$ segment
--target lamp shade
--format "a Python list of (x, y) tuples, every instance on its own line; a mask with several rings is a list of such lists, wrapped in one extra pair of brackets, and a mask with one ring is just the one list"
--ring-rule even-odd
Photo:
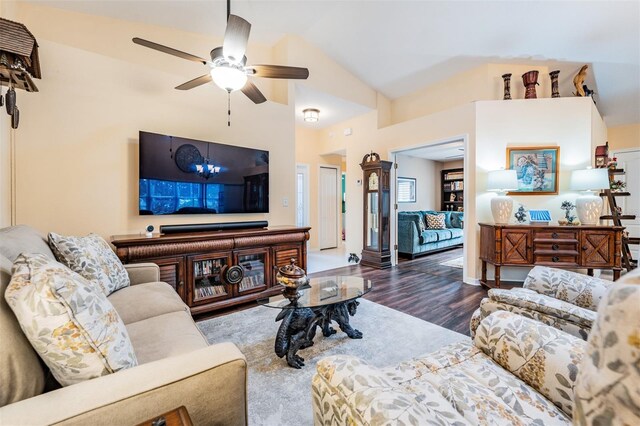
[(609, 178), (607, 169), (601, 168), (594, 169), (592, 168), (586, 168), (588, 169), (574, 170), (572, 171), (570, 183), (570, 189), (579, 191), (588, 190), (597, 190), (609, 188)]
[(509, 170), (501, 169), (501, 170), (488, 171), (487, 190), (492, 191), (503, 191), (516, 190), (518, 187), (517, 179), (517, 175), (515, 170)]

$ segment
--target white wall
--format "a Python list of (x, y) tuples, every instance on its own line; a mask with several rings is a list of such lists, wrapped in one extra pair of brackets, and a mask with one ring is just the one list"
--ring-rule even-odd
[[(15, 19), (25, 24), (36, 36), (40, 45), (43, 79), (37, 81), (40, 93), (18, 93), (21, 116), (20, 129), (16, 132), (16, 222), (28, 224), (43, 232), (54, 231), (67, 234), (98, 233), (106, 237), (115, 234), (140, 232), (148, 225), (255, 220), (268, 220), (271, 225), (290, 225), (295, 223), (295, 136), (293, 102), (286, 105), (269, 101), (257, 106), (239, 92), (231, 94), (231, 127), (227, 127), (227, 94), (211, 84), (188, 91), (177, 91), (173, 87), (203, 73), (202, 65), (177, 59), (131, 43), (132, 36), (145, 37), (196, 53), (206, 53), (217, 40), (172, 29), (86, 15), (20, 3)], [(270, 213), (237, 215), (138, 216), (138, 130), (270, 150)], [(249, 46), (255, 62), (271, 62), (270, 50)], [(290, 202), (284, 207), (284, 198)]]
[(440, 210), (440, 171), (442, 168), (442, 163), (417, 157), (402, 155), (396, 155), (396, 162), (398, 163), (397, 176), (399, 177), (416, 178), (416, 203), (398, 203), (398, 211), (433, 210)]
[[(593, 156), (592, 143), (604, 144), (602, 131), (592, 132), (592, 121), (602, 120), (597, 112), (593, 117), (593, 106), (590, 98), (569, 98), (499, 101), (484, 101), (476, 103), (476, 161), (477, 167), (475, 176), (477, 184), (476, 211), (478, 222), (493, 223), (490, 207), (490, 199), (495, 195), (486, 191), (486, 176), (488, 171), (506, 166), (506, 147), (511, 146), (556, 146), (560, 147), (559, 170), (559, 195), (524, 195), (514, 196), (514, 211), (521, 204), (528, 208), (550, 209), (553, 222), (564, 215), (560, 207), (563, 200), (574, 201), (578, 194), (569, 191), (569, 181), (572, 170), (584, 168), (591, 165)], [(501, 275), (504, 280), (522, 280), (528, 270), (521, 268), (505, 268)], [(476, 271), (478, 276), (480, 266), (478, 262)], [(479, 253), (479, 240), (475, 250)], [(492, 268), (489, 268), (489, 276), (493, 274)], [(594, 129), (599, 127), (596, 122)]]

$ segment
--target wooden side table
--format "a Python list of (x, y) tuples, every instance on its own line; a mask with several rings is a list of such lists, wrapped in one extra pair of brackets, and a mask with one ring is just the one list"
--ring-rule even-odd
[[(480, 223), (480, 258), (482, 262), (482, 272), (481, 285), (500, 288), (500, 268), (504, 266), (516, 266), (531, 267), (539, 265), (563, 269), (586, 269), (591, 276), (594, 269), (611, 269), (615, 280), (619, 278), (621, 270), (621, 247), (623, 226), (557, 226), (535, 225), (498, 225)], [(495, 271), (495, 281), (492, 283), (487, 280), (487, 263), (494, 265)]]
[(138, 426), (192, 426), (193, 424), (191, 420), (187, 410), (184, 406), (180, 406), (180, 407), (165, 413), (159, 416), (139, 424)]

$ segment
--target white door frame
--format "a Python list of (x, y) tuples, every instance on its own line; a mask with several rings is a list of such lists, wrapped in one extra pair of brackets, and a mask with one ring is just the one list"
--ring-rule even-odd
[(320, 214), (321, 202), (321, 190), (320, 192), (321, 181), (320, 176), (322, 168), (336, 169), (336, 184), (337, 206), (335, 217), (336, 217), (336, 247), (339, 247), (341, 239), (340, 234), (341, 190), (341, 168), (342, 167), (330, 164), (324, 164), (320, 163), (317, 170), (318, 176), (318, 240), (319, 250), (324, 250), (320, 245), (320, 240), (323, 230), (323, 225)]
[[(395, 206), (397, 203), (396, 185), (397, 186), (396, 155), (401, 154), (408, 150), (429, 146), (435, 146), (447, 144), (454, 142), (462, 141), (464, 148), (464, 178), (467, 183), (471, 177), (468, 165), (470, 164), (468, 144), (469, 139), (467, 134), (444, 139), (437, 140), (429, 143), (422, 143), (394, 149), (389, 151), (389, 157), (395, 163), (391, 170), (391, 199), (394, 205), (391, 206), (391, 239), (393, 246), (397, 245), (398, 226), (397, 213)], [(469, 237), (469, 232), (473, 230), (470, 223), (465, 219), (463, 222), (463, 277), (464, 281), (468, 275), (467, 254), (469, 247), (468, 241)], [(466, 213), (468, 210), (468, 206), (472, 201), (468, 195), (468, 190), (469, 186), (465, 183), (463, 195), (463, 208)], [(393, 266), (398, 264), (398, 250), (392, 250), (391, 260)], [(475, 197), (473, 197), (473, 202), (475, 202)]]
[[(302, 172), (304, 181), (303, 186), (304, 186), (303, 193), (304, 191), (303, 208), (304, 209), (303, 218), (304, 226), (310, 226), (310, 165), (305, 163), (296, 163), (296, 210), (297, 208), (297, 198), (298, 194), (297, 187), (297, 174)], [(296, 223), (297, 221), (297, 210), (296, 212)]]

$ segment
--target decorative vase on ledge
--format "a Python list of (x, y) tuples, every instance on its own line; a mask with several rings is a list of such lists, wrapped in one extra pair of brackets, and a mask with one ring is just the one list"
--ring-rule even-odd
[(535, 85), (538, 85), (538, 76), (539, 72), (536, 70), (532, 70), (522, 75), (523, 83), (526, 89), (525, 94), (525, 99), (533, 99), (537, 98), (536, 89)]
[(559, 90), (559, 84), (558, 82), (560, 70), (556, 70), (555, 71), (551, 71), (549, 74), (551, 81), (552, 94), (551, 98), (558, 98), (560, 97)]
[(511, 100), (510, 87), (510, 81), (512, 74), (510, 73), (506, 73), (508, 74), (503, 74), (502, 76), (504, 83), (504, 93), (503, 100)]

